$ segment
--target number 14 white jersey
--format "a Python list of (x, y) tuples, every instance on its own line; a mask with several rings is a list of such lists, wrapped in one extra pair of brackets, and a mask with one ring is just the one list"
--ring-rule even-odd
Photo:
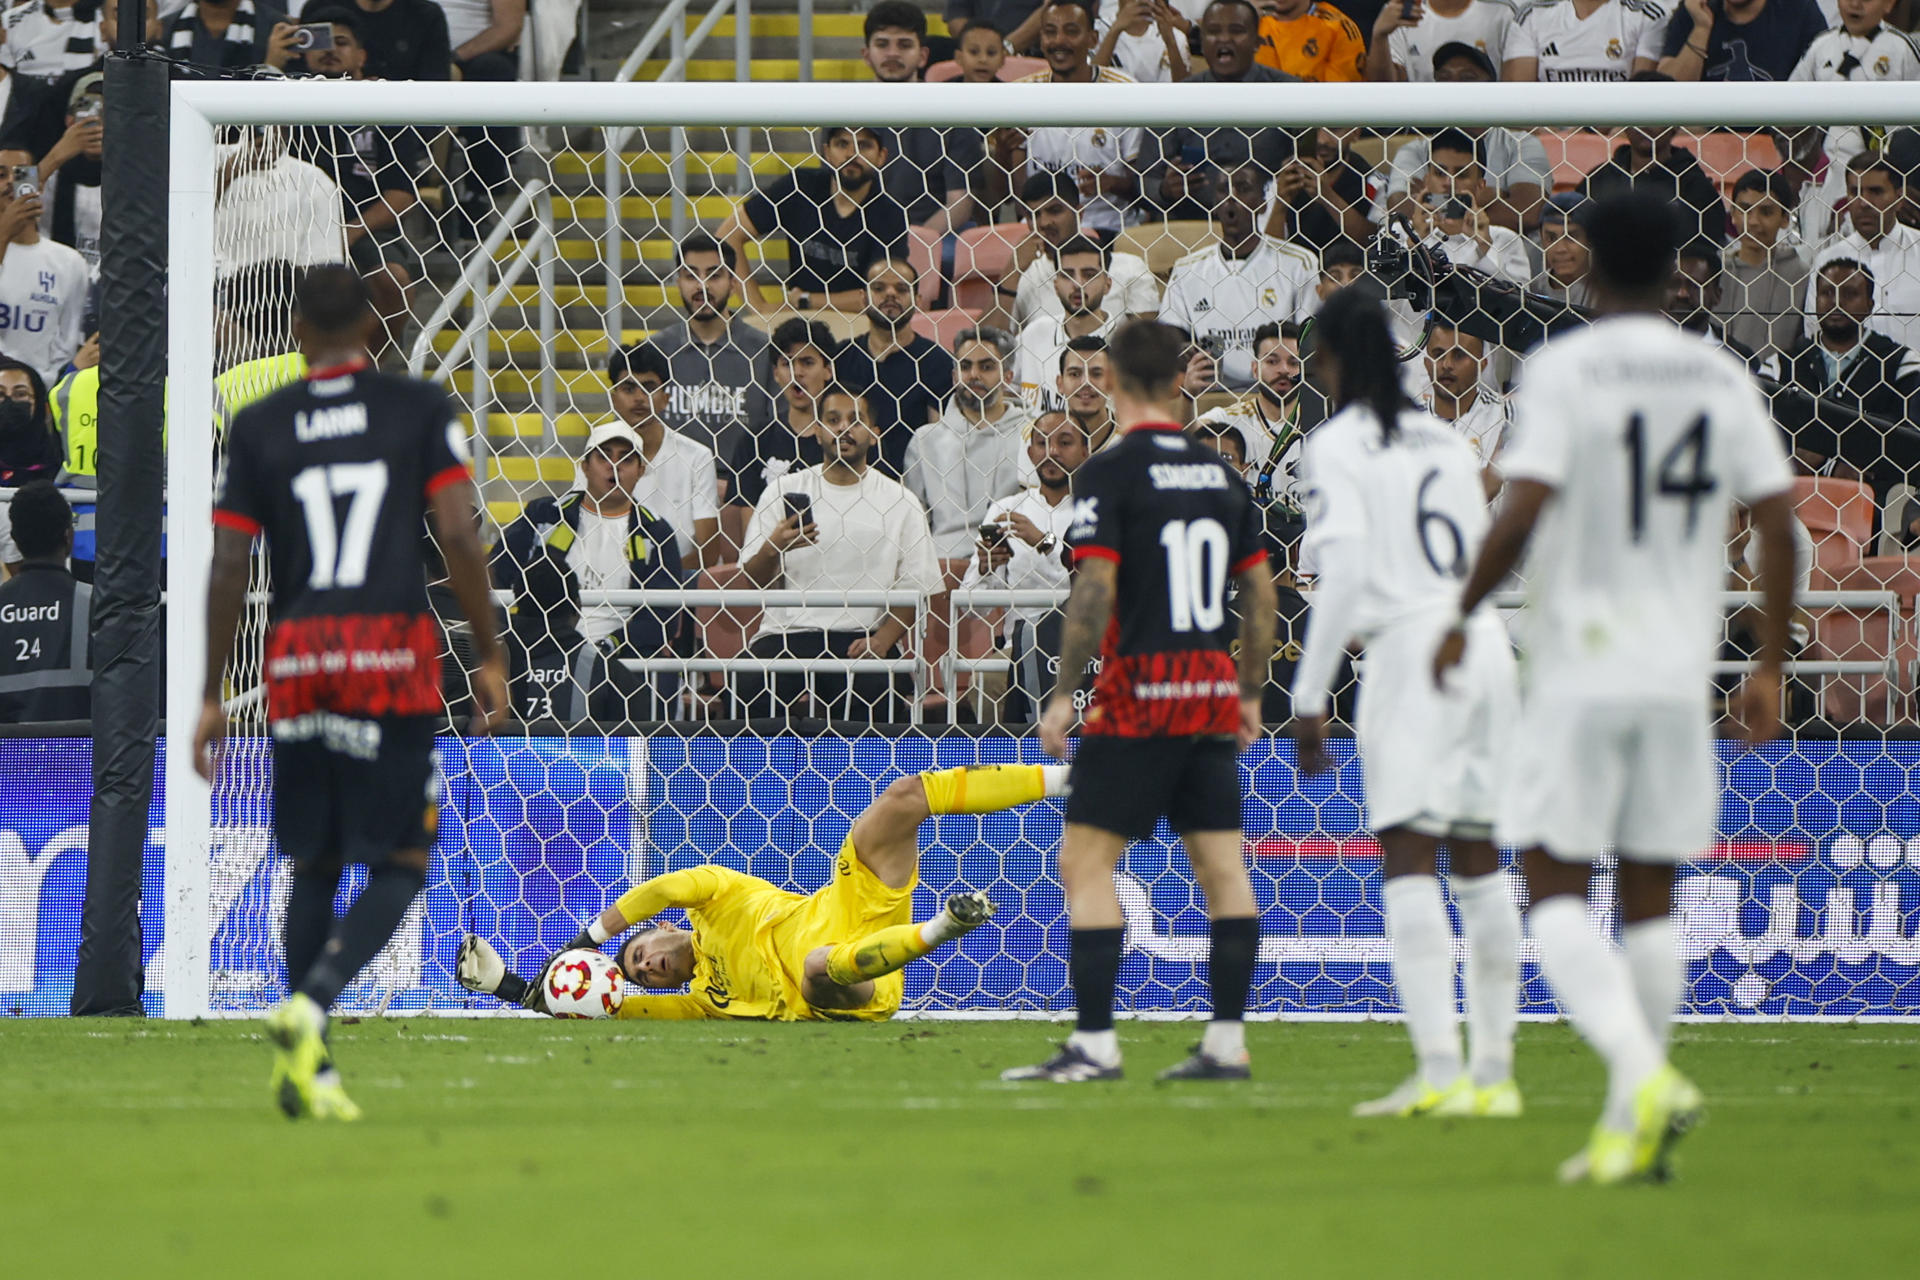
[(1528, 687), (1607, 700), (1623, 696), (1704, 700), (1722, 633), (1729, 525), (1733, 503), (1751, 504), (1789, 489), (1792, 479), (1781, 442), (1756, 384), (1736, 358), (1657, 316), (1618, 316), (1548, 342), (1528, 361), (1513, 404), (1513, 421), (1500, 468), (1508, 480), (1533, 480), (1554, 488), (1541, 514), (1522, 573), (1531, 603), (1523, 637)]
[(1353, 600), (1351, 617), (1343, 620), (1355, 637), (1368, 638), (1402, 620), (1455, 607), (1466, 572), (1483, 541), (1489, 522), (1477, 455), (1470, 444), (1431, 414), (1410, 408), (1399, 413), (1395, 440), (1384, 444), (1378, 416), (1358, 404), (1349, 406), (1306, 435), (1302, 466), (1309, 489), (1302, 563), (1320, 565), (1324, 548), (1335, 542), (1356, 540), (1364, 550), (1364, 585)]

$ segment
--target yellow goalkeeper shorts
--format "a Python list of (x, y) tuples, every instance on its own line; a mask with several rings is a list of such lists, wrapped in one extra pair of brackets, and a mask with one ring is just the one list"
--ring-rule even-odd
[[(883, 928), (910, 922), (917, 875), (912, 883), (897, 889), (884, 884), (858, 856), (849, 836), (836, 855), (832, 877), (828, 884), (808, 897), (781, 927), (781, 949), (790, 955), (803, 958), (817, 947), (852, 941)], [(874, 979), (874, 996), (866, 1005), (854, 1010), (815, 1011), (815, 1016), (840, 1020), (887, 1020), (897, 1011), (904, 994), (903, 974), (897, 972)]]

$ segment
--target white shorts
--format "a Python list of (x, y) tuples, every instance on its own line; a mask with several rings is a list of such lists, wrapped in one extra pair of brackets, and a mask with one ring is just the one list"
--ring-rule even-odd
[(1498, 833), (1502, 842), (1518, 849), (1540, 847), (1561, 861), (1591, 862), (1610, 850), (1640, 862), (1675, 863), (1700, 855), (1713, 839), (1720, 788), (1708, 709), (1703, 701), (1665, 699), (1636, 701), (1550, 694), (1529, 697), (1524, 705), (1501, 800)]
[(1399, 625), (1368, 640), (1356, 713), (1369, 827), (1376, 832), (1402, 826), (1437, 838), (1488, 839), (1492, 831), (1508, 739), (1518, 710), (1515, 665), (1508, 633), (1496, 616), (1482, 615), (1469, 622), (1467, 653), (1442, 692), (1434, 687), (1430, 664), (1450, 619), (1427, 618)]

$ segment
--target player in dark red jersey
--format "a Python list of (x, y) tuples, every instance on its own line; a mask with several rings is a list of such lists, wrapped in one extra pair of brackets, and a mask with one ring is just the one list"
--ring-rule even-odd
[[(343, 266), (308, 270), (296, 290), (294, 332), (310, 368), (305, 378), (243, 409), (232, 422), (215, 503), (204, 704), (194, 743), (195, 766), (210, 781), (227, 728), (222, 683), (244, 597), (253, 540), (265, 537), (274, 594), (263, 669), (273, 747), (274, 825), (279, 848), (295, 868), (284, 938), (291, 996), (268, 1015), (267, 1031), (277, 1046), (273, 1094), (286, 1115), (353, 1120), (359, 1113), (340, 1085), (325, 1043), (328, 1006), (389, 939), (425, 880), (442, 790), (432, 740), (444, 720), (440, 672), (441, 635), (428, 604), (423, 534), (427, 512), (478, 656), (475, 731), (489, 729), (507, 707), (505, 662), (495, 631), (464, 432), (445, 394), (427, 382), (378, 372), (366, 352), (378, 323), (360, 277)], [(332, 907), (346, 863), (366, 864), (368, 882), (343, 918)]]
[[(1177, 330), (1138, 320), (1121, 327), (1107, 342), (1120, 443), (1091, 457), (1075, 474), (1069, 543), (1074, 552), (1074, 581), (1066, 608), (1058, 680), (1041, 724), (1042, 744), (1064, 760), (1082, 671), (1096, 653), (1102, 660), (1073, 768), (1060, 865), (1071, 921), (1070, 977), (1076, 998), (1077, 1028), (1053, 1059), (1003, 1073), (1003, 1079), (1072, 1082), (1120, 1077), (1122, 1067), (1111, 1013), (1125, 925), (1111, 876), (1130, 841), (1149, 836), (1163, 814), (1180, 836), (1207, 900), (1212, 921), (1210, 970), (1213, 1017), (1193, 1057), (1161, 1073), (1161, 1079), (1235, 1079), (1249, 1075), (1242, 1021), (1258, 946), (1258, 917), (1243, 856), (1238, 754), (1262, 732), (1261, 698), (1276, 627), (1276, 593), (1262, 545), (1262, 518), (1239, 474), (1210, 448), (1188, 439), (1177, 425), (1185, 344)], [(1236, 661), (1227, 587), (1237, 583), (1240, 650)]]

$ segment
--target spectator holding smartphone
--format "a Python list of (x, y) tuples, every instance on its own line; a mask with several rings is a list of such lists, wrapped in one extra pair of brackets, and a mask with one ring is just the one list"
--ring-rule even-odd
[[(903, 486), (871, 469), (869, 459), (875, 443), (862, 396), (834, 383), (819, 396), (818, 439), (825, 461), (784, 475), (769, 484), (747, 527), (741, 564), (744, 576), (761, 588), (818, 591), (912, 590), (924, 596), (939, 590), (941, 580), (924, 506)], [(914, 606), (827, 605), (768, 607), (749, 651), (756, 658), (885, 658), (895, 656), (913, 626)], [(814, 673), (812, 714), (848, 719), (904, 720), (903, 681), (885, 674)], [(780, 675), (764, 678), (741, 680), (742, 695), (752, 716), (805, 714), (806, 675)]]
[(54, 384), (81, 346), (89, 279), (87, 265), (78, 251), (41, 235), (43, 206), (32, 155), (21, 150), (0, 150), (0, 175), (5, 175), (4, 189), (0, 191), (0, 352), (33, 366), (46, 386)]

